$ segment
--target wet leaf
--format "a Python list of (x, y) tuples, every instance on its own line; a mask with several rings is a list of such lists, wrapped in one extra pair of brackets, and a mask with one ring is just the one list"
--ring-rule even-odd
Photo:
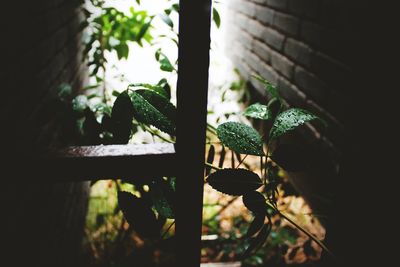
[(318, 119), (322, 121), (319, 117), (305, 110), (297, 108), (292, 108), (281, 113), (277, 116), (274, 122), (269, 135), (271, 140), (275, 139), (290, 131), (291, 131), (307, 122)]
[(175, 125), (172, 120), (165, 115), (160, 112), (157, 108), (150, 103), (142, 96), (139, 93), (133, 92), (130, 95), (132, 101), (134, 117), (135, 117), (137, 121), (143, 123), (147, 125), (151, 125), (157, 128), (162, 131), (167, 133), (171, 135), (175, 135)]
[(173, 189), (169, 182), (162, 179), (155, 179), (150, 185), (150, 192), (154, 207), (158, 213), (162, 216), (167, 218), (174, 219), (175, 217), (174, 211), (175, 199), (175, 194)]
[(263, 184), (261, 180), (257, 174), (248, 170), (244, 169), (223, 169), (215, 172), (209, 175), (207, 180), (210, 185), (216, 190), (226, 194), (233, 195), (243, 195), (251, 191), (258, 189)]
[(268, 120), (272, 118), (272, 114), (270, 110), (269, 111), (268, 106), (260, 104), (261, 103), (256, 103), (246, 108), (246, 109), (243, 114), (245, 116), (257, 119), (266, 120)]
[(169, 100), (169, 99), (160, 94), (155, 91), (151, 90), (139, 89), (141, 90), (136, 90), (135, 92), (139, 94), (154, 107), (160, 112), (173, 122), (175, 125), (176, 121), (176, 108)]
[(235, 122), (227, 122), (218, 126), (217, 131), (218, 137), (224, 145), (236, 152), (244, 154), (257, 155), (264, 155), (263, 148), (263, 143), (261, 137), (255, 129), (251, 127), (241, 123)]

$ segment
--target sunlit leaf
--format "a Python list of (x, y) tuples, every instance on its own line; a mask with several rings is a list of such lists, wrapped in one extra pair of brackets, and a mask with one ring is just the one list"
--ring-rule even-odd
[(259, 103), (256, 103), (252, 105), (248, 107), (247, 107), (243, 114), (245, 116), (257, 119), (267, 120), (272, 118), (272, 116), (271, 112), (266, 105), (263, 105)]
[(213, 17), (212, 15), (213, 20), (215, 23), (218, 29), (220, 26), (221, 21), (219, 13), (217, 10), (217, 9), (213, 8)]
[(170, 61), (167, 57), (164, 56), (159, 62), (160, 62), (160, 69), (167, 72), (171, 72), (175, 69), (174, 68)]
[(119, 60), (123, 58), (127, 59), (129, 54), (129, 48), (127, 44), (126, 43), (122, 43), (118, 45), (115, 48)]
[(169, 26), (170, 26), (172, 29), (174, 25), (172, 20), (171, 19), (167, 14), (163, 13), (161, 15), (160, 13), (160, 18)]
[(153, 21), (148, 21), (150, 22), (146, 23), (143, 25), (142, 26), (139, 32), (136, 36), (136, 40), (137, 42), (141, 41), (141, 40), (144, 36), (150, 27), (152, 22)]

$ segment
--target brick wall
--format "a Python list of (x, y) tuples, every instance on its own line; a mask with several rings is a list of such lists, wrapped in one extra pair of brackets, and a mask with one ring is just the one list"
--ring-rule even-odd
[[(227, 50), (234, 63), (244, 78), (248, 79), (251, 73), (257, 73), (278, 86), (281, 93), (289, 105), (306, 108), (320, 115), (329, 123), (328, 131), (320, 132), (310, 124), (307, 131), (303, 129), (303, 135), (308, 135), (320, 141), (334, 158), (338, 158), (343, 150), (344, 122), (345, 113), (344, 111), (346, 92), (344, 88), (351, 72), (349, 65), (349, 53), (347, 47), (351, 40), (353, 34), (345, 26), (351, 11), (345, 1), (339, 0), (233, 0), (229, 2), (229, 29), (228, 42), (231, 46)], [(255, 81), (251, 80), (251, 84), (260, 94), (266, 95), (262, 85)]]
[[(249, 77), (254, 72), (277, 85), (287, 105), (304, 108), (314, 112), (326, 120), (329, 126), (326, 130), (314, 124), (309, 124), (290, 134), (283, 142), (304, 142), (313, 146), (321, 163), (313, 163), (319, 169), (303, 173), (289, 173), (292, 184), (308, 202), (316, 213), (324, 214), (328, 217), (320, 219), (327, 229), (327, 237), (326, 242), (334, 248), (335, 237), (338, 231), (335, 222), (337, 206), (343, 186), (343, 180), (339, 179), (337, 174), (349, 145), (344, 125), (349, 126), (348, 121), (351, 101), (345, 99), (354, 99), (355, 91), (352, 73), (357, 69), (349, 66), (358, 66), (354, 56), (355, 45), (364, 46), (358, 39), (356, 28), (356, 17), (362, 5), (357, 6), (343, 0), (230, 0), (228, 6), (228, 42), (227, 53), (243, 77), (247, 80), (252, 97), (251, 102), (266, 101), (268, 97), (264, 88), (259, 82)], [(268, 129), (268, 125), (254, 121), (255, 127), (261, 131)]]
[[(2, 144), (2, 155), (6, 158), (2, 163), (9, 164), (7, 159), (18, 159), (21, 155), (30, 153), (36, 149), (56, 144), (60, 127), (56, 122), (59, 110), (54, 105), (58, 88), (61, 83), (71, 83), (74, 92), (78, 92), (87, 81), (86, 63), (82, 61), (80, 23), (83, 17), (78, 7), (78, 0), (43, 0), (41, 1), (7, 1), (2, 4), (2, 14), (0, 21), (2, 26), (0, 86), (2, 94), (1, 115), (0, 121), (2, 126), (0, 137)], [(88, 183), (61, 183), (55, 184), (39, 182), (40, 177), (16, 177), (11, 173), (2, 172), (1, 176), (3, 183), (0, 190), (1, 224), (5, 223), (2, 239), (3, 254), (2, 262), (8, 262), (7, 266), (77, 266), (87, 206)], [(16, 168), (24, 168), (23, 161), (14, 163)]]

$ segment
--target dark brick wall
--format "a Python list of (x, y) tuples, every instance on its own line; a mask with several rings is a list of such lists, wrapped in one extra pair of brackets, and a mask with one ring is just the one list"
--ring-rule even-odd
[[(338, 228), (335, 222), (339, 213), (337, 208), (344, 182), (336, 175), (342, 171), (344, 155), (349, 151), (348, 132), (343, 125), (349, 126), (349, 111), (353, 111), (354, 99), (358, 85), (352, 79), (360, 64), (353, 55), (365, 45), (358, 40), (358, 30), (364, 27), (361, 22), (357, 22), (357, 16), (361, 7), (343, 0), (230, 0), (228, 10), (227, 53), (244, 78), (249, 81), (249, 87), (252, 97), (251, 102), (266, 101), (268, 97), (264, 88), (257, 80), (249, 78), (251, 74), (255, 73), (276, 84), (288, 105), (307, 109), (317, 114), (327, 121), (329, 127), (324, 129), (314, 124), (308, 124), (281, 140), (283, 142), (305, 142), (312, 146), (320, 162), (313, 162), (317, 169), (301, 173), (290, 173), (289, 176), (294, 186), (313, 208), (314, 212), (327, 215), (321, 220), (327, 229), (327, 244), (338, 251), (337, 244), (342, 244), (337, 239)], [(255, 122), (254, 126), (262, 131), (269, 126)], [(328, 265), (330, 260), (324, 257)]]
[[(87, 81), (86, 63), (82, 61), (80, 24), (82, 17), (77, 0), (44, 0), (42, 1), (7, 1), (1, 6), (2, 14), (0, 20), (2, 27), (1, 39), (0, 84), (2, 94), (1, 115), (1, 130), (0, 139), (2, 146), (3, 164), (14, 164), (16, 168), (24, 168), (24, 162), (19, 160), (21, 155), (32, 153), (34, 149), (42, 148), (58, 143), (57, 138), (60, 127), (56, 123), (57, 109), (53, 106), (57, 93), (57, 88), (62, 82), (71, 84), (74, 92), (78, 92)], [(11, 173), (0, 173), (3, 182), (0, 192), (1, 214), (1, 225), (5, 224), (1, 241), (2, 253), (2, 262), (9, 266), (77, 266), (87, 206), (88, 183), (60, 183), (56, 184), (40, 182), (40, 177), (16, 177)]]
[[(346, 93), (344, 84), (352, 73), (348, 63), (349, 55), (347, 45), (351, 42), (352, 34), (346, 26), (351, 10), (346, 1), (336, 0), (233, 0), (229, 2), (229, 12), (228, 21), (229, 29), (228, 40), (229, 46), (228, 53), (244, 78), (248, 79), (251, 73), (256, 73), (278, 85), (288, 104), (295, 106), (309, 109), (323, 117), (329, 124), (328, 131), (320, 132), (310, 124), (308, 130), (304, 130), (304, 134), (320, 140), (333, 157), (339, 158), (343, 149), (344, 121), (345, 114), (344, 110)], [(250, 80), (253, 87), (261, 94), (266, 94), (260, 83)]]

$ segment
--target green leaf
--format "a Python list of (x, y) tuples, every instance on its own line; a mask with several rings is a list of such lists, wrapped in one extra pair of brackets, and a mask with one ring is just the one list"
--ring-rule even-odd
[(133, 91), (130, 95), (132, 102), (133, 106), (134, 116), (138, 122), (143, 123), (147, 125), (152, 125), (162, 131), (167, 133), (171, 135), (175, 135), (175, 125), (173, 121), (161, 112), (141, 95)]
[(318, 119), (322, 121), (319, 117), (305, 110), (297, 108), (292, 108), (281, 113), (277, 116), (274, 122), (269, 134), (270, 140), (276, 139), (277, 138), (290, 131), (291, 131), (307, 122)]
[(172, 29), (174, 25), (172, 20), (171, 19), (168, 15), (163, 13), (164, 14), (160, 14), (160, 18), (169, 26), (170, 26)]
[(135, 92), (139, 94), (153, 106), (160, 112), (164, 115), (175, 124), (176, 122), (177, 111), (176, 108), (167, 98), (153, 90), (140, 89), (135, 91)]
[(140, 87), (152, 90), (163, 96), (169, 100), (170, 98), (170, 88), (166, 80), (167, 79), (161, 79), (158, 83), (157, 85), (153, 85), (146, 83), (138, 83), (130, 84), (129, 87)]
[(88, 106), (88, 100), (86, 96), (84, 95), (77, 95), (72, 101), (72, 108), (74, 112), (78, 114), (83, 115), (83, 114), (85, 110)]
[(257, 119), (267, 120), (272, 118), (272, 116), (271, 112), (268, 108), (268, 107), (259, 103), (256, 103), (252, 105), (248, 107), (247, 107), (243, 114), (245, 116)]
[(272, 227), (270, 223), (266, 224), (265, 224), (255, 238), (251, 239), (250, 244), (246, 250), (243, 256), (243, 258), (247, 258), (251, 253), (256, 251), (260, 248), (262, 247), (266, 240), (267, 239)]
[(129, 54), (129, 48), (127, 44), (126, 43), (122, 43), (120, 44), (116, 47), (116, 48), (118, 59), (122, 59), (123, 58), (127, 59)]
[(267, 206), (266, 205), (265, 201), (265, 197), (260, 193), (256, 191), (252, 191), (247, 193), (242, 197), (243, 203), (246, 207), (248, 209), (253, 212), (257, 214), (265, 214)]
[(72, 94), (72, 89), (71, 85), (70, 85), (66, 83), (62, 83), (62, 84), (58, 86), (57, 91), (58, 92), (57, 94), (60, 100), (64, 102), (69, 102), (71, 98)]
[(224, 145), (228, 147), (234, 151), (242, 154), (259, 155), (264, 155), (263, 148), (263, 143), (261, 138), (257, 131), (253, 128), (244, 124), (236, 122), (228, 122), (218, 125), (217, 132), (218, 137)]
[(118, 144), (123, 144), (128, 142), (130, 138), (132, 126), (132, 121), (134, 112), (131, 100), (126, 90), (125, 92), (120, 93), (116, 99), (113, 105), (111, 116), (112, 131), (114, 138), (114, 142)]
[(161, 48), (160, 48), (156, 50), (155, 54), (155, 58), (158, 62), (160, 60), (161, 50)]
[(264, 84), (267, 91), (274, 97), (280, 100), (280, 97), (277, 88), (273, 84), (261, 77), (253, 74), (252, 77), (256, 78), (259, 81), (263, 84)]
[(152, 21), (148, 21), (150, 22), (143, 24), (139, 32), (136, 36), (136, 41), (138, 42), (142, 41), (141, 40), (144, 36), (148, 30), (150, 28), (151, 24)]
[(158, 82), (157, 86), (162, 88), (165, 93), (165, 95), (164, 94), (164, 93), (161, 94), (167, 97), (169, 100), (171, 97), (171, 90), (170, 86), (168, 82), (165, 78), (163, 78)]
[(162, 216), (166, 218), (175, 219), (174, 209), (175, 199), (175, 194), (173, 189), (171, 185), (168, 181), (164, 181), (163, 179), (158, 179), (153, 181), (150, 185), (150, 191), (153, 204), (157, 212)]
[(177, 3), (175, 4), (173, 4), (172, 7), (176, 12), (179, 12), (180, 8), (179, 4)]
[(169, 59), (165, 56), (159, 61), (161, 65), (160, 64), (160, 69), (167, 72), (171, 72), (175, 69), (174, 68), (171, 63)]
[(118, 192), (118, 204), (121, 209), (123, 213), (125, 218), (129, 224), (137, 233), (143, 237), (155, 238), (159, 236), (159, 228), (157, 220), (155, 215), (151, 208), (144, 200), (133, 195), (127, 192)]
[(220, 26), (221, 21), (220, 16), (218, 12), (217, 9), (213, 8), (213, 20), (215, 23), (218, 29)]
[(245, 237), (250, 237), (257, 233), (263, 226), (264, 224), (265, 219), (265, 215), (263, 214), (256, 214), (246, 233)]
[(255, 173), (248, 170), (238, 168), (240, 169), (225, 169), (219, 170), (209, 175), (207, 180), (210, 186), (211, 186), (216, 190), (226, 194), (233, 195), (243, 195), (251, 191), (258, 189), (263, 184), (258, 175)]

